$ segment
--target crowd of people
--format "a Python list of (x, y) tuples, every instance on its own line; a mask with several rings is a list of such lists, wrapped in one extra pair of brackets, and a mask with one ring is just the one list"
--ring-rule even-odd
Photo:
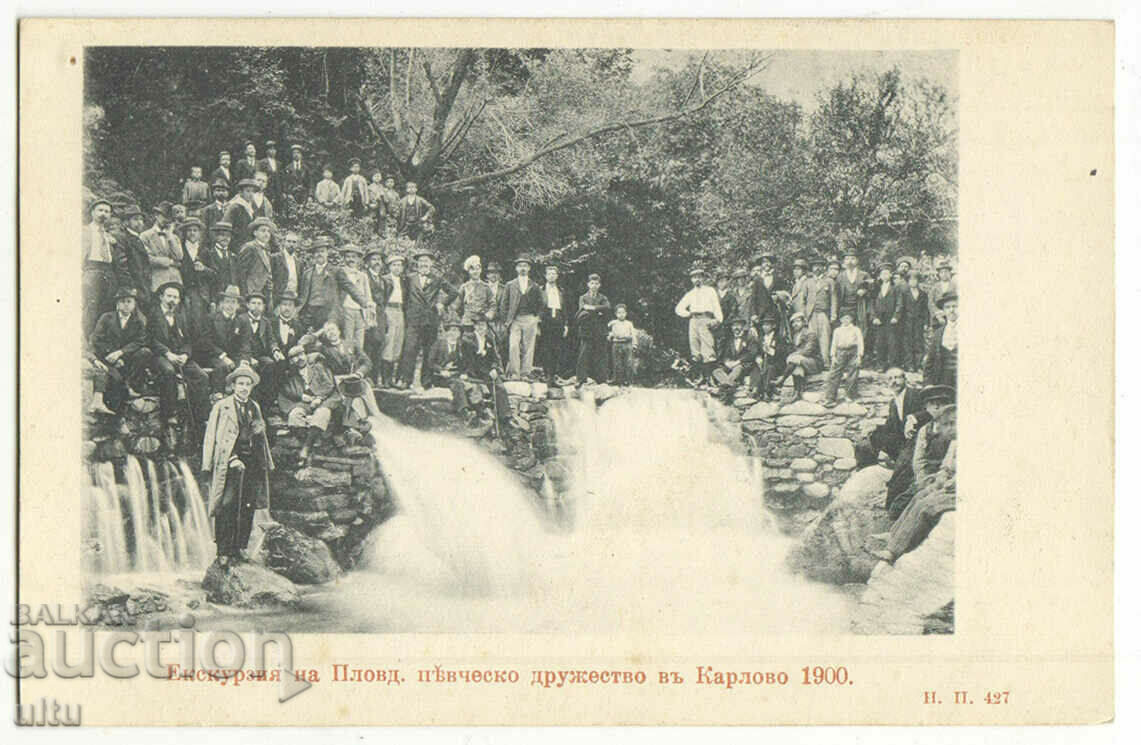
[(933, 262), (936, 279), (925, 288), (921, 282), (922, 264), (932, 261), (905, 256), (876, 268), (877, 280), (859, 267), (860, 253), (848, 249), (841, 258), (796, 258), (787, 280), (776, 273), (776, 257), (768, 254), (757, 255), (748, 268), (719, 272), (715, 287), (708, 284), (708, 272), (698, 264), (689, 272), (693, 287), (677, 302), (676, 314), (688, 320), (692, 381), (731, 397), (739, 385), (747, 385), (752, 398), (769, 401), (780, 397), (781, 386), (791, 377), (794, 399), (802, 396), (808, 376), (827, 370), (824, 405), (835, 406), (841, 393), (854, 402), (858, 397), (859, 369), (866, 367), (883, 371), (896, 367), (922, 373), (927, 384), (956, 384), (958, 295), (950, 261), (944, 257)]

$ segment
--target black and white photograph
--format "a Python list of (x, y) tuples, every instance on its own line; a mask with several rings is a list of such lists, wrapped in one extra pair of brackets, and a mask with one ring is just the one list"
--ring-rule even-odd
[(87, 598), (107, 627), (174, 628), (190, 612), (199, 628), (365, 633), (954, 634), (955, 628), (956, 395), (958, 388), (958, 57), (955, 51), (736, 50), (732, 49), (90, 46), (84, 50), (82, 290), (83, 400), (82, 577)]

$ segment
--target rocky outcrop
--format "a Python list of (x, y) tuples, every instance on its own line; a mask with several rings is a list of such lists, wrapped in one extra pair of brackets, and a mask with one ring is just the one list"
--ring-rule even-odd
[(886, 469), (876, 465), (855, 473), (844, 485), (835, 501), (807, 526), (799, 543), (789, 554), (787, 561), (789, 568), (812, 579), (840, 585), (867, 582), (877, 561), (864, 548), (869, 536), (890, 530), (891, 520), (884, 506), (887, 479), (892, 474)]
[(955, 511), (943, 514), (926, 539), (916, 548), (900, 557), (891, 565), (881, 562), (876, 566), (861, 597), (852, 628), (855, 632), (871, 634), (900, 634), (951, 633), (953, 629), (954, 567), (954, 535)]
[(202, 582), (208, 600), (213, 603), (249, 609), (296, 606), (302, 598), (295, 585), (284, 577), (259, 565), (251, 563), (233, 563), (223, 566), (216, 560), (207, 571)]
[(319, 584), (335, 580), (342, 572), (327, 543), (306, 535), (297, 529), (278, 524), (267, 527), (261, 546), (259, 560), (268, 568), (297, 584)]

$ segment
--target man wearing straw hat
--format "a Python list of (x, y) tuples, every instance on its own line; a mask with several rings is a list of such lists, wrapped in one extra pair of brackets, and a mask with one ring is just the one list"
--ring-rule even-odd
[(202, 467), (209, 479), (211, 511), (214, 517), (214, 529), (219, 563), (224, 565), (248, 559), (245, 553), (252, 530), (255, 510), (266, 510), (269, 506), (269, 473), (274, 467), (266, 433), (266, 424), (259, 406), (251, 397), (252, 390), (261, 381), (257, 373), (244, 361), (227, 376), (227, 383), (233, 385), (233, 394), (220, 399), (211, 410), (203, 442)]
[(269, 253), (270, 240), (275, 229), (274, 223), (269, 218), (259, 217), (248, 225), (252, 239), (239, 248), (236, 260), (236, 272), (239, 288), (243, 294), (247, 296), (253, 293), (260, 293), (266, 300), (266, 305), (272, 307), (273, 283), (272, 265)]
[(675, 311), (678, 316), (688, 319), (689, 325), (688, 334), (691, 356), (703, 381), (707, 380), (716, 364), (717, 355), (713, 330), (723, 319), (719, 298), (715, 289), (705, 284), (706, 272), (700, 265), (695, 264), (689, 273), (693, 287), (683, 297), (676, 306)]

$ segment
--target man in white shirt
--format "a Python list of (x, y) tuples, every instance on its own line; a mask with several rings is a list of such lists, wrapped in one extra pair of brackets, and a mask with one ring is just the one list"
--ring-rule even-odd
[(555, 376), (561, 373), (567, 336), (569, 328), (563, 289), (558, 285), (559, 271), (557, 265), (550, 263), (545, 268), (545, 282), (542, 292), (543, 300), (537, 345), (538, 363), (550, 383), (555, 383)]
[(689, 272), (693, 288), (684, 295), (675, 308), (678, 316), (689, 319), (689, 341), (692, 359), (702, 380), (707, 380), (716, 364), (716, 344), (712, 330), (723, 321), (719, 297), (715, 289), (705, 284), (706, 274), (703, 268), (696, 266)]
[(395, 381), (396, 367), (400, 360), (405, 334), (404, 300), (407, 280), (404, 276), (405, 259), (401, 254), (391, 253), (386, 258), (388, 272), (382, 279), (382, 284), (386, 297), (375, 299), (379, 306), (382, 302), (386, 323), (385, 335), (381, 349), (378, 376), (382, 387), (390, 387)]
[(281, 242), (281, 251), (271, 255), (271, 271), (273, 283), (273, 295), (275, 302), (288, 291), (298, 296), (300, 288), (300, 269), (297, 262), (296, 251), (300, 244), (300, 237), (295, 231), (288, 231)]
[(355, 353), (363, 350), (365, 329), (371, 325), (375, 325), (376, 304), (372, 297), (368, 277), (359, 264), (364, 253), (357, 245), (349, 244), (341, 248), (341, 254), (344, 260), (343, 270), (346, 277), (358, 289), (361, 296), (367, 301), (363, 307), (352, 295), (346, 292), (343, 296), (341, 314), (343, 321), (343, 337)]

